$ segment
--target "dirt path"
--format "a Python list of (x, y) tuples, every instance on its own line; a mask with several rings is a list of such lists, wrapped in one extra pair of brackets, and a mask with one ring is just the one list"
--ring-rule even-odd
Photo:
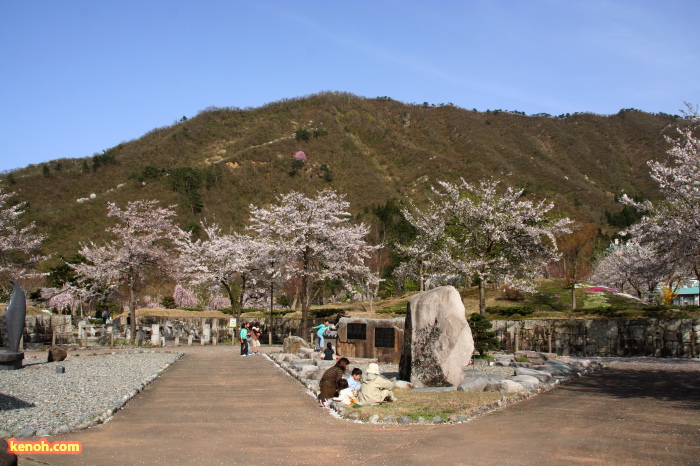
[(264, 356), (239, 357), (237, 347), (187, 348), (187, 354), (105, 425), (50, 440), (80, 440), (84, 450), (79, 456), (39, 455), (21, 457), (20, 465), (103, 464), (309, 464), (355, 463), (392, 464), (580, 464), (698, 464), (700, 460), (700, 361), (681, 366), (652, 364), (648, 371), (643, 364), (628, 365), (620, 363), (551, 391), (461, 425), (428, 426), (366, 425), (336, 419), (319, 407), (303, 388)]

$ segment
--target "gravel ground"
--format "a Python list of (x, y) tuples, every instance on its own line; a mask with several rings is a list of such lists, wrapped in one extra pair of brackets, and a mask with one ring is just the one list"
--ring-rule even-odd
[[(171, 364), (181, 357), (182, 353), (141, 351), (137, 352), (81, 356), (72, 355), (64, 361), (48, 363), (46, 358), (25, 358), (23, 370), (0, 371), (0, 429), (3, 436), (10, 434), (19, 437), (67, 432), (101, 424), (146, 386)], [(56, 373), (56, 366), (65, 366), (65, 373)]]

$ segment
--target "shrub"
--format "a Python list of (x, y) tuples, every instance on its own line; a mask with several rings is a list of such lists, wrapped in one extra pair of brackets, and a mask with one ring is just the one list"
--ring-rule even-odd
[(533, 314), (535, 310), (529, 306), (495, 306), (493, 307), (488, 307), (486, 311), (493, 314), (497, 314), (502, 316), (509, 317), (516, 315), (520, 315), (524, 317)]
[(472, 331), (474, 342), (475, 351), (477, 351), (481, 357), (486, 356), (488, 351), (496, 350), (500, 347), (495, 332), (490, 331), (492, 324), (490, 320), (485, 316), (478, 313), (474, 313), (469, 318), (469, 324)]
[(161, 305), (166, 309), (174, 309), (176, 308), (176, 304), (175, 300), (173, 296), (166, 296), (161, 299)]
[(294, 134), (294, 138), (298, 141), (307, 141), (311, 138), (311, 133), (306, 129), (301, 129), (297, 130)]

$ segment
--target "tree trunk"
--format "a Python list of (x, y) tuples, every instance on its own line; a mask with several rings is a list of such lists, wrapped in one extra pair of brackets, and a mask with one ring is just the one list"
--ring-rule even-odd
[(136, 316), (135, 309), (136, 305), (135, 292), (135, 280), (132, 276), (129, 281), (130, 295), (130, 305), (129, 303), (130, 311), (130, 320), (131, 336), (130, 340), (132, 345), (136, 342)]
[(483, 280), (479, 280), (479, 310), (480, 314), (485, 315), (486, 313), (486, 308), (485, 285)]
[(244, 302), (244, 298), (246, 279), (244, 275), (241, 275), (241, 281), (242, 279), (241, 285), (237, 314), (237, 322), (239, 326), (242, 326), (241, 319), (242, 310)]
[(576, 310), (577, 306), (576, 297), (576, 282), (572, 283), (572, 293), (571, 297), (572, 305), (572, 310)]
[(302, 338), (307, 340), (309, 336), (309, 332), (307, 326), (308, 317), (308, 313), (310, 305), (310, 298), (309, 281), (308, 276), (304, 275), (302, 278), (302, 290), (301, 303), (302, 307), (301, 328)]

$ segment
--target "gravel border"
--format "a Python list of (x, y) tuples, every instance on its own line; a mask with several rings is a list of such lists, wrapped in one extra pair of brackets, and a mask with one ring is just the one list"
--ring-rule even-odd
[[(11, 438), (42, 437), (57, 434), (72, 432), (100, 425), (109, 421), (118, 410), (122, 408), (184, 354), (183, 352), (171, 352), (147, 350), (136, 350), (121, 352), (82, 354), (71, 354), (64, 361), (48, 363), (46, 356), (25, 356), (24, 369), (11, 371), (0, 371), (0, 437)], [(65, 373), (57, 373), (59, 366), (65, 367)]]

